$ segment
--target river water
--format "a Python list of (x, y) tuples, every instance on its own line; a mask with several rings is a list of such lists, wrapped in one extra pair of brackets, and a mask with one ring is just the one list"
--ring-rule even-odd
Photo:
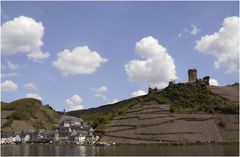
[(27, 144), (25, 145), (1, 145), (1, 155), (8, 156), (6, 155), (15, 156), (32, 156), (36, 155), (41, 156), (89, 156), (96, 155), (113, 156), (117, 155), (124, 156), (129, 156), (133, 155), (138, 156), (145, 155), (143, 156), (158, 155), (158, 156), (163, 155), (186, 156), (189, 155), (193, 156), (196, 155), (203, 156), (221, 155), (219, 156), (226, 155), (237, 155), (238, 157), (239, 151), (239, 144), (223, 145), (212, 144), (204, 145), (198, 145), (176, 146), (171, 146), (149, 145), (127, 145), (105, 146), (88, 146), (66, 145), (43, 145)]

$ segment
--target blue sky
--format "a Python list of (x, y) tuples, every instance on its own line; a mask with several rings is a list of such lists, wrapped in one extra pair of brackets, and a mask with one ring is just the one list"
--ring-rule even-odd
[[(223, 37), (225, 42), (238, 40), (240, 38), (230, 34), (225, 41), (225, 35), (234, 28), (238, 19), (239, 6), (238, 2), (1, 2), (1, 8), (2, 14), (1, 18), (2, 32), (2, 41), (11, 42), (13, 46), (1, 51), (1, 81), (2, 85), (1, 100), (8, 102), (31, 95), (40, 96), (45, 104), (49, 104), (56, 110), (84, 108), (96, 107), (111, 102), (115, 99), (119, 101), (134, 96), (133, 92), (140, 93), (147, 92), (148, 85), (162, 87), (171, 78), (175, 78), (177, 82), (187, 82), (187, 69), (192, 68), (197, 68), (199, 78), (208, 75), (222, 85), (230, 84), (239, 81), (238, 63), (239, 49), (234, 45), (218, 46)], [(11, 34), (11, 27), (5, 23), (11, 21), (16, 24), (21, 21), (26, 21), (30, 20), (37, 25), (27, 30), (28, 34), (20, 39), (18, 34)], [(89, 62), (90, 58), (79, 53), (80, 60), (72, 61), (77, 57), (72, 56), (70, 63), (64, 63), (68, 61), (63, 56), (62, 60), (56, 56), (66, 48), (66, 54), (73, 54), (73, 48), (82, 48), (88, 46), (87, 54), (94, 59)], [(33, 54), (34, 51), (20, 52), (21, 43), (29, 46), (33, 49), (48, 54), (40, 60), (29, 57), (28, 54)], [(83, 67), (95, 65), (92, 71), (82, 71), (68, 72), (72, 68), (81, 68), (82, 63), (70, 64), (81, 61), (85, 63)], [(35, 38), (42, 40), (42, 45), (33, 47)], [(150, 72), (139, 65), (145, 63), (149, 64)], [(219, 38), (209, 42), (211, 37), (215, 32)], [(60, 63), (63, 67), (70, 66), (64, 73), (60, 67)], [(218, 32), (220, 28), (224, 28), (225, 33)], [(100, 57), (92, 54), (94, 50)], [(54, 62), (59, 59), (58, 64), (54, 66)], [(140, 61), (140, 63), (135, 62), (129, 63), (134, 60)], [(36, 33), (29, 32), (32, 28)], [(11, 87), (13, 82), (17, 87)], [(166, 73), (169, 77), (161, 76)], [(22, 29), (18, 26), (15, 30)], [(139, 43), (138, 48), (135, 43)], [(149, 56), (151, 52), (155, 53)], [(157, 63), (158, 61), (165, 64)], [(5, 84), (9, 83), (10, 87)]]

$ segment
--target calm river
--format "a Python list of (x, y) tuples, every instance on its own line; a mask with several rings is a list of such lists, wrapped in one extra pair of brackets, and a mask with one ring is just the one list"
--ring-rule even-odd
[(36, 145), (33, 144), (29, 145), (1, 145), (1, 155), (20, 156), (32, 156), (36, 155), (41, 156), (86, 156), (98, 155), (111, 156), (117, 155), (126, 156), (134, 155), (137, 156), (143, 155), (147, 156), (154, 155), (178, 155), (182, 156), (191, 155), (191, 156), (196, 155), (209, 155), (207, 156), (216, 155), (238, 155), (239, 151), (238, 144), (226, 145), (200, 145), (178, 146), (170, 146), (148, 145), (129, 145), (107, 146), (88, 146), (66, 145)]

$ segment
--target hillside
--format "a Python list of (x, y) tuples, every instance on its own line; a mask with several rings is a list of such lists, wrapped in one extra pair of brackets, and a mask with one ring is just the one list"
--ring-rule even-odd
[[(178, 83), (180, 84), (175, 84), (167, 87), (163, 90), (155, 92), (151, 92), (144, 96), (141, 96), (122, 101), (114, 104), (106, 105), (95, 108), (86, 109), (82, 110), (75, 111), (71, 111), (67, 113), (69, 115), (79, 117), (89, 121), (93, 121), (96, 125), (101, 130), (102, 126), (107, 123), (115, 117), (123, 114), (128, 111), (131, 107), (136, 105), (140, 103), (144, 105), (148, 104), (148, 102), (155, 101), (159, 104), (170, 104), (170, 111), (176, 113), (192, 113), (200, 111), (203, 111), (207, 113), (224, 113), (237, 114), (239, 111), (239, 106), (234, 104), (234, 102), (220, 95), (214, 93), (208, 88), (224, 88), (222, 87), (210, 86), (206, 86), (202, 84), (190, 84)], [(233, 88), (237, 88), (234, 85)]]
[[(239, 106), (235, 104), (232, 100), (212, 92), (209, 86), (206, 86), (200, 83), (186, 84), (181, 83), (179, 84), (173, 84), (162, 90), (150, 92), (146, 95), (122, 101), (118, 103), (85, 110), (68, 112), (67, 115), (77, 116), (89, 121), (93, 121), (97, 130), (103, 134), (101, 141), (114, 141), (120, 143), (148, 143), (171, 142), (185, 141), (186, 142), (204, 142), (213, 141), (217, 142), (230, 141), (238, 141), (238, 132), (239, 128), (238, 121)], [(218, 89), (222, 87), (214, 87)]]
[(43, 105), (41, 101), (36, 99), (30, 98), (26, 98), (18, 100), (9, 103), (1, 102), (1, 129), (5, 131), (13, 131), (18, 132), (25, 129), (31, 129), (29, 130), (38, 129), (51, 129), (56, 127), (60, 117), (58, 113), (53, 110), (49, 105)]
[(232, 85), (222, 86), (224, 87), (214, 86), (208, 86), (208, 88), (212, 93), (224, 98), (228, 99), (237, 105), (239, 104), (239, 85), (240, 84), (236, 83)]

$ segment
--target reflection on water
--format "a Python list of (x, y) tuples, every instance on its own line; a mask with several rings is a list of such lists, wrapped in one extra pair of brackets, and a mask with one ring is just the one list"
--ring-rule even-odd
[(238, 144), (226, 145), (200, 145), (178, 146), (170, 146), (148, 145), (131, 145), (109, 146), (102, 147), (94, 146), (88, 146), (66, 145), (35, 145), (33, 144), (29, 145), (1, 145), (1, 155), (20, 156), (32, 156), (36, 155), (41, 156), (83, 156), (102, 155), (106, 156), (123, 155), (143, 155), (147, 156), (152, 155), (180, 155), (178, 156), (187, 155), (238, 155), (239, 151)]

